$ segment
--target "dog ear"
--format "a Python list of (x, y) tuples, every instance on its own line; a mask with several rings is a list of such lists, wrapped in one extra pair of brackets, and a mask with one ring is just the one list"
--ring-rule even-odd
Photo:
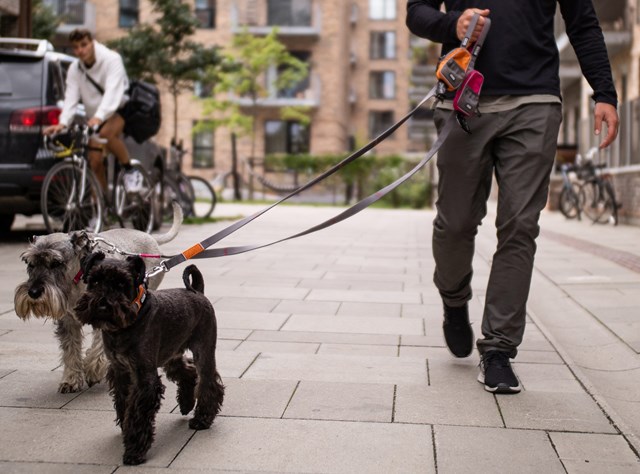
[(83, 259), (82, 260), (81, 265), (83, 276), (83, 281), (86, 283), (88, 275), (92, 267), (98, 262), (103, 261), (106, 255), (102, 252), (95, 252), (90, 254)]
[(140, 285), (144, 283), (146, 276), (146, 267), (144, 261), (141, 257), (137, 256), (131, 256), (126, 258), (127, 259), (135, 279), (134, 283), (136, 288)]
[(86, 231), (82, 231), (78, 231), (71, 233), (70, 240), (73, 247), (78, 250), (82, 250), (91, 251), (91, 241)]

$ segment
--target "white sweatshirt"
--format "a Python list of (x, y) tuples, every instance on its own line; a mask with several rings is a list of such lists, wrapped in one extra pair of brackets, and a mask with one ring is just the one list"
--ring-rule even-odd
[[(76, 108), (81, 100), (84, 105), (87, 119), (95, 117), (103, 121), (115, 113), (129, 98), (125, 95), (130, 86), (121, 55), (94, 40), (95, 55), (96, 61), (89, 69), (78, 60), (69, 67), (66, 80), (66, 88), (64, 104), (60, 117), (60, 123), (66, 126), (72, 120)], [(100, 93), (96, 87), (86, 78), (87, 74), (98, 84), (102, 87), (104, 94)]]

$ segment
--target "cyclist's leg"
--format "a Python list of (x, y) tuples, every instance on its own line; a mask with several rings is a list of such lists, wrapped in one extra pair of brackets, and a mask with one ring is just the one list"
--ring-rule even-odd
[(114, 113), (111, 117), (106, 120), (100, 131), (100, 137), (107, 140), (107, 148), (116, 158), (121, 165), (128, 165), (130, 161), (129, 153), (122, 139), (122, 135), (125, 123), (121, 115)]
[(103, 147), (101, 144), (91, 140), (89, 144), (89, 148), (87, 153), (90, 166), (102, 189), (103, 193), (106, 193), (107, 189), (107, 181), (106, 172), (104, 164), (104, 154)]

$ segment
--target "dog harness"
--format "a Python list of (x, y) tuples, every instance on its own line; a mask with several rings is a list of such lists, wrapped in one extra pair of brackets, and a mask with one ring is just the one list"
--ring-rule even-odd
[[(321, 174), (264, 209), (240, 220), (178, 254), (169, 257), (146, 274), (146, 279), (163, 272), (167, 272), (173, 267), (192, 258), (211, 258), (238, 254), (266, 247), (309, 234), (331, 226), (356, 214), (381, 198), (407, 180), (428, 163), (443, 144), (457, 120), (459, 124), (466, 132), (471, 133), (465, 118), (478, 114), (479, 95), (482, 87), (483, 75), (473, 69), (475, 62), (490, 27), (490, 21), (487, 17), (479, 38), (470, 51), (468, 47), (479, 17), (476, 13), (472, 19), (461, 45), (453, 54), (447, 54), (441, 61), (437, 75), (438, 82), (410, 112), (370, 142)], [(454, 103), (455, 110), (446, 120), (439, 132), (436, 140), (423, 159), (411, 170), (390, 184), (347, 209), (338, 215), (304, 231), (269, 243), (209, 249), (209, 247), (248, 224), (281, 203), (300, 193), (335, 173), (376, 146), (394, 132), (430, 99), (435, 99), (434, 103), (444, 100), (447, 90), (456, 92)]]

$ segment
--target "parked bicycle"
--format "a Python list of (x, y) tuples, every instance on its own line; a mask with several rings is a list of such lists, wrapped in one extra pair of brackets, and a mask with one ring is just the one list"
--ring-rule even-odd
[(558, 208), (565, 217), (571, 219), (576, 218), (581, 221), (581, 203), (580, 199), (581, 193), (581, 183), (571, 179), (571, 173), (575, 174), (578, 170), (577, 165), (565, 163), (560, 166), (563, 182), (563, 187), (559, 197), (559, 203)]
[(592, 148), (586, 155), (587, 159), (581, 166), (582, 169), (580, 175), (584, 182), (581, 187), (580, 200), (582, 211), (595, 223), (606, 223), (610, 222), (614, 225), (618, 225), (618, 210), (621, 205), (617, 200), (610, 174), (601, 172), (606, 167), (606, 163), (595, 164), (593, 158), (597, 152), (597, 148)]
[(136, 160), (131, 160), (131, 170), (120, 169), (113, 155), (107, 155), (107, 185), (106, 195), (90, 167), (87, 154), (90, 139), (103, 143), (97, 136), (97, 131), (84, 124), (71, 126), (66, 132), (50, 137), (45, 137), (45, 147), (53, 151), (55, 157), (64, 160), (52, 167), (45, 177), (42, 188), (41, 207), (47, 232), (65, 232), (84, 229), (98, 233), (109, 219), (113, 219), (122, 227), (129, 227), (148, 232), (152, 230), (154, 221), (155, 191), (148, 174), (142, 165)]
[(202, 218), (207, 218), (212, 214), (217, 202), (217, 196), (211, 184), (203, 178), (196, 176), (187, 176), (182, 171), (182, 161), (187, 152), (184, 148), (181, 140), (178, 144), (172, 139), (169, 155), (169, 162), (163, 177), (163, 218), (170, 219), (173, 214), (171, 203), (174, 199), (181, 205), (184, 215)]

